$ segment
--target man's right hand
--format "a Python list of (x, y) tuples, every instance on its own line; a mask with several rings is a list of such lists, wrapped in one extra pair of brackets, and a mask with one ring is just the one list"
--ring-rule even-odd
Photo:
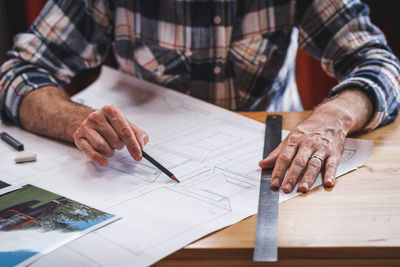
[(48, 86), (29, 92), (23, 99), (19, 111), (19, 116), (22, 126), (29, 131), (60, 140), (72, 142), (91, 159), (96, 163), (102, 166), (108, 165), (108, 159), (114, 155), (115, 149), (122, 149), (125, 145), (132, 157), (136, 160), (142, 160), (142, 155), (141, 150), (148, 141), (149, 138), (147, 134), (132, 123), (128, 122), (120, 110), (112, 105), (107, 105), (97, 111), (85, 106), (71, 101), (67, 94), (62, 89), (52, 86)]
[(130, 154), (136, 161), (140, 161), (142, 158), (141, 150), (148, 141), (149, 137), (147, 133), (128, 121), (120, 110), (116, 107), (112, 105), (105, 105), (103, 108), (88, 115), (76, 130), (73, 135), (74, 141), (77, 147), (89, 157), (94, 162), (99, 165), (104, 166), (108, 166), (108, 158), (110, 158), (114, 155), (115, 149), (122, 149), (125, 145)]

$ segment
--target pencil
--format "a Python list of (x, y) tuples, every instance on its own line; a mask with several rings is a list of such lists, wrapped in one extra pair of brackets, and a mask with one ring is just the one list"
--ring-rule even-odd
[(176, 178), (177, 177), (173, 174), (167, 169), (158, 162), (153, 158), (145, 152), (142, 149), (142, 154), (145, 159), (146, 159), (161, 171), (169, 177), (175, 181), (179, 183), (181, 182)]

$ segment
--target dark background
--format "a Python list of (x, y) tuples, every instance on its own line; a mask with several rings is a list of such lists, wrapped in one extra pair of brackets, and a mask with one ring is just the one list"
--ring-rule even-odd
[[(13, 35), (26, 30), (40, 11), (46, 0), (12, 0), (4, 1), (0, 0), (0, 64), (4, 61), (4, 52), (11, 48)], [(305, 109), (309, 109), (318, 104), (325, 98), (329, 91), (337, 82), (325, 74), (321, 68), (319, 62), (315, 60), (299, 49), (297, 61), (296, 78), (303, 104)], [(371, 12), (370, 16), (373, 23), (379, 27), (385, 34), (389, 45), (398, 58), (400, 55), (400, 33), (397, 28), (400, 24), (400, 0), (364, 0), (369, 5)], [(89, 84), (98, 76), (99, 68), (91, 71), (86, 71), (78, 75), (71, 84), (64, 89), (71, 95), (86, 87)], [(112, 59), (109, 59), (109, 65), (114, 65)]]

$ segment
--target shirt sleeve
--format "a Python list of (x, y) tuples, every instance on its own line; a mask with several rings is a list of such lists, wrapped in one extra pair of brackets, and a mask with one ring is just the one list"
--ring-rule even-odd
[(49, 0), (39, 16), (26, 33), (18, 34), (14, 39), (14, 45), (11, 51), (7, 52), (6, 60), (0, 69), (0, 112), (3, 120), (10, 120), (19, 125), (18, 110), (24, 96), (33, 90), (48, 86), (54, 86), (61, 87), (70, 81), (71, 77), (81, 70), (95, 67), (101, 64), (106, 56), (111, 45), (112, 28), (108, 9), (103, 1), (63, 0)]
[(327, 1), (321, 0), (313, 1), (299, 1), (297, 6), (299, 34), (299, 46), (314, 57), (320, 60), (323, 68), (329, 75), (339, 80), (339, 84), (332, 89), (329, 95), (331, 97), (345, 89), (356, 88), (366, 92), (374, 104), (374, 115), (365, 127), (366, 130), (370, 130), (393, 121), (397, 116), (400, 103), (400, 73), (399, 62), (387, 45), (385, 38), (381, 31), (370, 22), (369, 9), (366, 5), (358, 1), (348, 0), (333, 0)]

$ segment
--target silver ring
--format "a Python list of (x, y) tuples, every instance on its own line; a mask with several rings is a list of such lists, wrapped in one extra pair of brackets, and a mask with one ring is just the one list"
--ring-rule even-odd
[(322, 165), (324, 161), (322, 157), (317, 155), (312, 155), (314, 156), (311, 156), (310, 160), (314, 158), (315, 158), (321, 161), (321, 163)]

